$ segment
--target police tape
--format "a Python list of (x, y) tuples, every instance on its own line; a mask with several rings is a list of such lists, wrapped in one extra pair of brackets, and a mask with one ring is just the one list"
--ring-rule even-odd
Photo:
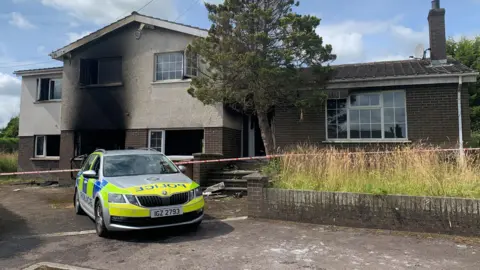
[[(310, 154), (306, 153), (299, 153), (281, 154), (261, 156), (252, 157), (230, 158), (219, 159), (199, 160), (177, 162), (173, 162), (177, 165), (204, 164), (209, 163), (216, 163), (237, 161), (258, 160), (278, 158), (285, 157), (293, 157), (304, 156), (308, 157), (317, 156), (323, 156), (326, 154), (321, 152), (319, 153)], [(348, 151), (340, 152), (336, 154), (343, 155), (373, 154), (384, 154), (401, 153), (424, 152), (459, 152), (459, 149), (415, 149), (417, 150), (401, 151), (383, 151), (361, 152), (346, 152)], [(4, 173), (0, 173), (0, 176), (12, 176), (27, 175), (48, 174), (57, 173), (78, 172), (80, 169), (70, 169), (68, 170), (50, 170), (36, 171), (20, 172)], [(479, 151), (480, 148), (464, 148), (462, 152), (475, 151)]]

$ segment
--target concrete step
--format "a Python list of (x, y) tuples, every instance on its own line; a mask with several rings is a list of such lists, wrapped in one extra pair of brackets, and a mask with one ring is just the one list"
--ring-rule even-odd
[(247, 183), (247, 180), (241, 179), (208, 179), (208, 182), (211, 183), (215, 184), (223, 182), (227, 185), (229, 183)]
[(240, 177), (240, 178), (247, 175), (257, 172), (258, 171), (248, 170), (227, 170), (223, 171), (214, 171), (209, 174), (216, 177), (214, 178), (227, 178), (232, 177), (232, 176), (236, 178)]

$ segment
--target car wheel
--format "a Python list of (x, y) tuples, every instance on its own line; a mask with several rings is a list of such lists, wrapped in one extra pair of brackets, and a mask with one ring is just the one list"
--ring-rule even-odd
[(103, 237), (105, 238), (109, 236), (109, 233), (105, 225), (105, 223), (103, 217), (103, 211), (102, 206), (100, 201), (97, 201), (95, 205), (95, 222), (96, 232), (98, 236)]
[(74, 198), (74, 203), (75, 213), (78, 215), (84, 215), (85, 213), (80, 204), (79, 197), (79, 195), (77, 189), (75, 189)]

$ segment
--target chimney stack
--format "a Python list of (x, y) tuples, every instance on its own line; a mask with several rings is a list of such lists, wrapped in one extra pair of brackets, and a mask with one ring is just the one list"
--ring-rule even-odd
[(440, 7), (440, 0), (432, 0), (432, 8), (429, 13), (428, 18), (429, 26), (430, 46), (432, 65), (441, 65), (447, 63), (446, 42), (446, 37), (445, 14), (446, 13), (445, 9)]

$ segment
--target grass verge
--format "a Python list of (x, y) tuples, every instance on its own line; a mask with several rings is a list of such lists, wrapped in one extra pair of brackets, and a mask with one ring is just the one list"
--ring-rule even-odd
[(466, 155), (463, 164), (458, 161), (458, 152), (435, 151), (431, 148), (427, 149), (419, 147), (403, 148), (398, 148), (389, 152), (367, 152), (363, 150), (352, 152), (330, 148), (325, 150), (313, 147), (300, 147), (283, 157), (272, 161), (262, 170), (272, 178), (274, 187), (278, 188), (325, 191), (350, 192), (376, 194), (397, 194), (419, 196), (437, 196), (475, 198), (480, 198), (480, 165), (478, 152)]
[[(17, 166), (18, 154), (16, 153), (1, 153), (0, 151), (0, 173), (9, 172), (16, 172), (17, 170)], [(1, 184), (5, 182), (11, 182), (15, 180), (16, 179), (12, 179), (12, 177), (0, 177), (0, 184)]]

